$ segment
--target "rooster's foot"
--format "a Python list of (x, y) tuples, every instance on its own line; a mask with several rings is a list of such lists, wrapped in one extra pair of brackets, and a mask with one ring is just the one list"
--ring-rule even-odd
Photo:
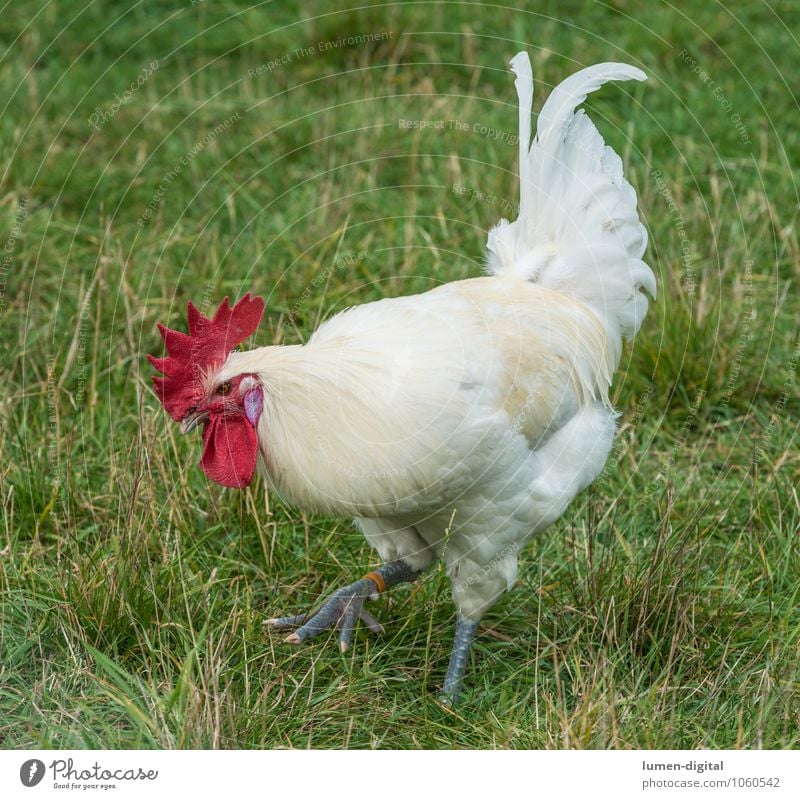
[(371, 632), (379, 634), (383, 632), (383, 627), (363, 606), (367, 598), (376, 599), (379, 593), (400, 582), (412, 582), (420, 574), (400, 559), (388, 563), (361, 579), (336, 591), (327, 600), (316, 612), (270, 619), (264, 622), (274, 630), (283, 630), (297, 628), (284, 640), (289, 643), (299, 644), (311, 639), (323, 631), (336, 627), (339, 631), (340, 649), (345, 652), (349, 647), (355, 630), (356, 622), (360, 619)]
[(267, 620), (266, 624), (276, 630), (298, 628), (284, 640), (289, 643), (299, 644), (309, 640), (325, 630), (335, 627), (339, 630), (340, 650), (345, 651), (349, 648), (355, 629), (356, 622), (360, 619), (370, 631), (379, 634), (383, 632), (383, 626), (362, 606), (367, 598), (377, 598), (379, 588), (372, 579), (365, 577), (336, 591), (328, 599), (316, 612)]
[(459, 613), (457, 617), (454, 643), (444, 683), (443, 689), (438, 698), (443, 705), (450, 707), (458, 703), (472, 642), (477, 631), (478, 623), (464, 617)]

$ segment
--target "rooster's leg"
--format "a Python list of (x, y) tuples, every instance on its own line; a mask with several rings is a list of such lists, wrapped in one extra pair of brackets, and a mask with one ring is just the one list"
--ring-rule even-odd
[(440, 700), (444, 704), (450, 705), (457, 704), (472, 642), (478, 627), (478, 622), (472, 621), (464, 617), (459, 613), (457, 617), (455, 633), (455, 638)]
[(363, 608), (363, 604), (367, 598), (375, 599), (379, 593), (401, 582), (413, 582), (420, 573), (400, 559), (386, 564), (357, 581), (337, 590), (315, 613), (269, 619), (266, 623), (275, 630), (298, 628), (285, 639), (289, 643), (300, 644), (312, 638), (321, 632), (335, 627), (339, 629), (340, 648), (344, 651), (349, 647), (354, 633), (356, 622), (360, 619), (371, 632), (380, 633), (384, 630), (379, 622)]

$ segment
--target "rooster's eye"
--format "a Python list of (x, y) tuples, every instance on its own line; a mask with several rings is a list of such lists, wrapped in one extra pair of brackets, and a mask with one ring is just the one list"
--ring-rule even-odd
[(231, 392), (232, 386), (231, 381), (227, 381), (219, 385), (217, 390), (219, 394), (223, 396), (227, 396)]

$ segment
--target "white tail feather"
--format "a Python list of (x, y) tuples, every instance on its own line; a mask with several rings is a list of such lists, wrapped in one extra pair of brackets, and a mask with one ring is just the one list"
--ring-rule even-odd
[(539, 114), (535, 140), (530, 144), (533, 89), (531, 64), (526, 52), (519, 53), (511, 60), (519, 102), (520, 160), (520, 199), (518, 219), (511, 223), (503, 219), (488, 233), (487, 262), (489, 272), (496, 275), (512, 274), (573, 296), (591, 307), (603, 321), (609, 336), (611, 362), (615, 368), (621, 349), (621, 338), (631, 339), (638, 330), (649, 306), (645, 291), (655, 298), (656, 284), (654, 273), (642, 260), (648, 238), (637, 214), (635, 191), (624, 178), (621, 158), (606, 144), (585, 112), (575, 110), (589, 94), (611, 80), (645, 80), (644, 72), (626, 64), (606, 63), (586, 68), (569, 77), (553, 90)]

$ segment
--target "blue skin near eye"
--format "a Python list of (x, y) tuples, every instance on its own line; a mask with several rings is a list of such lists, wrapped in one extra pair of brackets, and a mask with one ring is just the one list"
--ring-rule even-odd
[(248, 391), (244, 397), (244, 405), (245, 415), (253, 427), (255, 427), (262, 411), (263, 403), (263, 396), (260, 388), (255, 388)]

